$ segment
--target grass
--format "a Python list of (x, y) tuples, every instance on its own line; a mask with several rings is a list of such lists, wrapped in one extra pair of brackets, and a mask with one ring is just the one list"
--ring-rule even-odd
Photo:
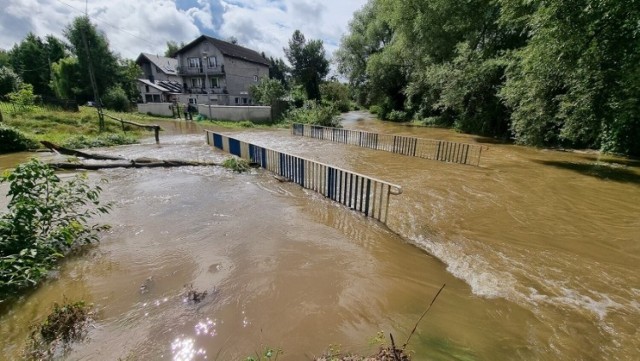
[[(70, 148), (86, 148), (136, 143), (139, 138), (151, 134), (146, 131), (127, 126), (124, 134), (120, 123), (105, 117), (106, 132), (99, 132), (97, 109), (90, 107), (80, 107), (80, 112), (71, 112), (52, 110), (39, 107), (34, 107), (23, 109), (8, 107), (4, 103), (3, 112), (4, 124), (18, 130), (28, 138), (38, 143), (45, 140)], [(122, 113), (107, 111), (107, 113), (115, 117), (142, 123), (150, 123), (158, 119), (144, 114), (132, 113)]]

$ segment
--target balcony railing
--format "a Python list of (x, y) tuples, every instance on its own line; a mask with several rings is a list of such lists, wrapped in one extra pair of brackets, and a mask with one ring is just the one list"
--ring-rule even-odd
[(226, 87), (207, 88), (195, 87), (188, 87), (183, 90), (184, 93), (187, 94), (228, 94)]
[(205, 75), (205, 73), (208, 75), (220, 75), (225, 73), (224, 66), (225, 65), (221, 65), (216, 67), (205, 67), (203, 68), (199, 67), (177, 66), (177, 73), (180, 75)]

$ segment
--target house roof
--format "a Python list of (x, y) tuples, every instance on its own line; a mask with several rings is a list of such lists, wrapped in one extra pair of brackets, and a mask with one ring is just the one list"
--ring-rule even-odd
[(176, 52), (174, 55), (187, 51), (198, 45), (201, 41), (208, 40), (224, 55), (243, 60), (268, 66), (270, 65), (269, 61), (266, 59), (259, 53), (253, 50), (234, 44), (211, 37), (210, 36), (202, 35)]
[(151, 82), (149, 79), (139, 78), (138, 81), (144, 84), (152, 87), (162, 92), (175, 93), (179, 94), (182, 93), (182, 86), (180, 83), (173, 81), (161, 81)]
[(147, 53), (141, 53), (136, 61), (137, 65), (141, 63), (143, 59), (147, 59), (149, 61), (157, 67), (163, 72), (168, 75), (177, 75), (177, 70), (178, 63), (177, 59), (160, 56)]

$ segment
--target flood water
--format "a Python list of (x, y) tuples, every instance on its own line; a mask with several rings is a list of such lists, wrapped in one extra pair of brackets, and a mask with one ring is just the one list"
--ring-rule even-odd
[[(380, 331), (393, 334), (397, 343), (403, 345), (416, 322), (444, 282), (444, 290), (408, 345), (417, 360), (638, 360), (640, 354), (640, 162), (586, 153), (560, 152), (500, 144), (447, 130), (410, 127), (371, 120), (365, 113), (349, 113), (342, 122), (345, 128), (485, 144), (480, 167), (449, 164), (290, 135), (287, 130), (224, 130), (240, 139), (402, 185), (403, 194), (391, 198), (388, 227), (291, 183), (280, 183), (262, 169), (239, 175), (222, 168), (116, 169), (90, 173), (91, 180), (107, 179), (102, 198), (116, 202), (112, 213), (99, 221), (113, 225), (97, 247), (67, 261), (56, 276), (0, 315), (0, 349), (5, 360), (17, 359), (31, 323), (44, 316), (54, 301), (83, 299), (94, 304), (99, 314), (86, 342), (75, 345), (69, 360), (243, 360), (267, 347), (285, 350), (278, 360), (309, 360), (336, 344), (343, 351), (371, 353), (377, 348), (370, 340)], [(117, 155), (221, 161), (229, 156), (206, 145), (203, 130), (191, 123), (166, 123), (160, 146), (150, 143), (102, 150)], [(182, 296), (188, 286), (209, 292), (202, 303), (186, 304)], [(10, 167), (30, 155), (0, 156), (0, 168)]]

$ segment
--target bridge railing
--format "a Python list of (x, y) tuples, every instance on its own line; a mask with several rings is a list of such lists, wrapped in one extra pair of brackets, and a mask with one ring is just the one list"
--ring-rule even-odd
[(292, 126), (292, 134), (295, 135), (331, 141), (399, 154), (446, 162), (478, 166), (483, 147), (478, 145), (446, 141), (375, 133), (363, 131), (295, 123)]
[(207, 143), (218, 149), (222, 150), (254, 163), (305, 188), (315, 191), (330, 199), (382, 222), (386, 223), (388, 215), (390, 196), (401, 194), (403, 190), (400, 186), (360, 174), (335, 167), (319, 162), (281, 152), (235, 139), (222, 134), (206, 131)]

